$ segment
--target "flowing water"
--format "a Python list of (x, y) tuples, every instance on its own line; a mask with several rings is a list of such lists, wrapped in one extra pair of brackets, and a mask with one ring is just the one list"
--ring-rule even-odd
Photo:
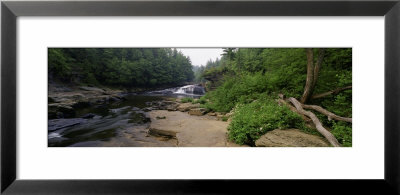
[(48, 121), (48, 126), (49, 130), (48, 137), (48, 146), (52, 147), (75, 146), (165, 146), (175, 146), (174, 140), (167, 140), (147, 135), (147, 129), (150, 122), (147, 115), (149, 105), (148, 102), (160, 101), (170, 97), (178, 97), (176, 98), (187, 97), (198, 98), (205, 94), (204, 88), (196, 85), (187, 85), (187, 86), (171, 88), (147, 92), (139, 94), (126, 94), (125, 100), (106, 104), (92, 106), (75, 110), (77, 118), (57, 119), (52, 119)]
[(187, 97), (198, 98), (204, 95), (205, 93), (205, 91), (203, 87), (196, 85), (185, 85), (187, 86), (164, 89), (156, 91), (151, 91), (144, 94), (152, 96), (156, 95), (174, 97)]

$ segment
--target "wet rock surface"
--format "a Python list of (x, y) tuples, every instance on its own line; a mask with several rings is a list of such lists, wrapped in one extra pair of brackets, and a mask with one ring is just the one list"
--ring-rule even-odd
[(115, 146), (176, 146), (176, 141), (163, 140), (157, 137), (152, 137), (148, 136), (148, 128), (150, 120), (147, 113), (128, 106), (127, 106), (116, 109), (109, 109), (109, 115), (101, 116), (93, 114), (94, 116), (86, 119), (82, 118), (53, 119), (49, 121), (49, 147), (56, 147), (69, 146), (82, 147)]
[(87, 120), (82, 118), (72, 118), (68, 119), (59, 119), (49, 120), (48, 125), (48, 131), (53, 131), (65, 128), (74, 126), (75, 125), (82, 124), (86, 122), (87, 122)]
[(94, 87), (90, 87), (82, 86), (76, 89), (73, 89), (65, 87), (55, 87), (53, 86), (49, 88), (48, 103), (48, 115), (49, 119), (62, 118), (71, 118), (76, 117), (75, 109), (87, 107), (102, 104), (106, 104), (122, 100), (124, 99), (123, 91), (119, 90), (102, 89)]

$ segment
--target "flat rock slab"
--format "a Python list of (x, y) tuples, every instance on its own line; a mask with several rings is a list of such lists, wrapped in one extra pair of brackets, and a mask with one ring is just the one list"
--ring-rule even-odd
[[(204, 116), (193, 116), (183, 112), (175, 111), (156, 110), (148, 113), (151, 119), (151, 123), (149, 129), (150, 133), (161, 135), (165, 134), (165, 136), (171, 136), (177, 138), (177, 146), (198, 147), (216, 147), (237, 146), (241, 146), (236, 144), (229, 142), (227, 138), (227, 131), (228, 123), (226, 122), (214, 120), (208, 118)], [(165, 115), (166, 119), (157, 119), (157, 117), (164, 117)]]
[(297, 129), (291, 129), (283, 130), (277, 129), (267, 133), (262, 136), (257, 140), (256, 139), (255, 145), (259, 147), (330, 147), (330, 144), (323, 138), (318, 136), (305, 133)]
[(197, 104), (193, 104), (189, 102), (190, 103), (183, 103), (179, 104), (179, 107), (178, 105), (177, 110), (182, 111), (180, 112), (185, 112), (190, 110), (191, 109), (197, 108), (201, 105)]

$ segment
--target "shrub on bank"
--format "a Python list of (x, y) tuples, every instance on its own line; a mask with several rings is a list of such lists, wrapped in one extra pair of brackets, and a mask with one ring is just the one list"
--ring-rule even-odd
[(256, 140), (261, 136), (267, 132), (276, 129), (300, 128), (304, 127), (304, 122), (300, 116), (296, 113), (292, 112), (289, 108), (284, 105), (279, 105), (272, 99), (266, 98), (262, 98), (247, 104), (239, 104), (235, 110), (232, 120), (228, 128), (229, 139), (239, 144), (247, 144), (253, 146)]
[(223, 84), (215, 90), (208, 92), (206, 96), (209, 100), (209, 103), (206, 104), (207, 108), (219, 112), (228, 112), (238, 103), (249, 103), (258, 98), (259, 94), (266, 91), (268, 84), (268, 77), (261, 73), (255, 74), (246, 74), (241, 76), (235, 77), (227, 77)]
[(194, 99), (189, 97), (185, 97), (181, 99), (181, 103), (186, 103), (195, 101), (194, 100)]
[(193, 101), (192, 103), (195, 104), (197, 103), (202, 104), (206, 104), (207, 102), (206, 98), (204, 96), (200, 97), (200, 98)]
[(342, 145), (342, 146), (347, 147), (351, 147), (352, 145), (352, 127), (349, 123), (341, 121), (333, 121), (332, 132), (332, 133)]

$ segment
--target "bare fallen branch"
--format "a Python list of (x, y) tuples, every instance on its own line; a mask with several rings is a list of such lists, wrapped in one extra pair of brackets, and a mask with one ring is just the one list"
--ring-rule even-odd
[(319, 106), (315, 105), (307, 105), (303, 104), (302, 107), (306, 109), (311, 109), (319, 112), (327, 116), (329, 121), (333, 119), (341, 121), (349, 122), (352, 123), (352, 118), (350, 118), (338, 116), (333, 113), (326, 110)]
[(347, 87), (337, 88), (337, 89), (326, 92), (320, 94), (314, 95), (310, 98), (312, 99), (316, 99), (324, 97), (329, 95), (333, 95), (337, 94), (342, 91), (350, 89), (352, 89), (352, 86), (345, 86)]
[(323, 127), (321, 122), (319, 120), (315, 115), (315, 114), (309, 111), (304, 110), (301, 103), (299, 101), (292, 97), (291, 96), (288, 100), (293, 104), (300, 113), (309, 117), (310, 117), (314, 124), (315, 124), (316, 128), (329, 142), (331, 144), (335, 147), (339, 147), (341, 146), (337, 140), (328, 130)]

